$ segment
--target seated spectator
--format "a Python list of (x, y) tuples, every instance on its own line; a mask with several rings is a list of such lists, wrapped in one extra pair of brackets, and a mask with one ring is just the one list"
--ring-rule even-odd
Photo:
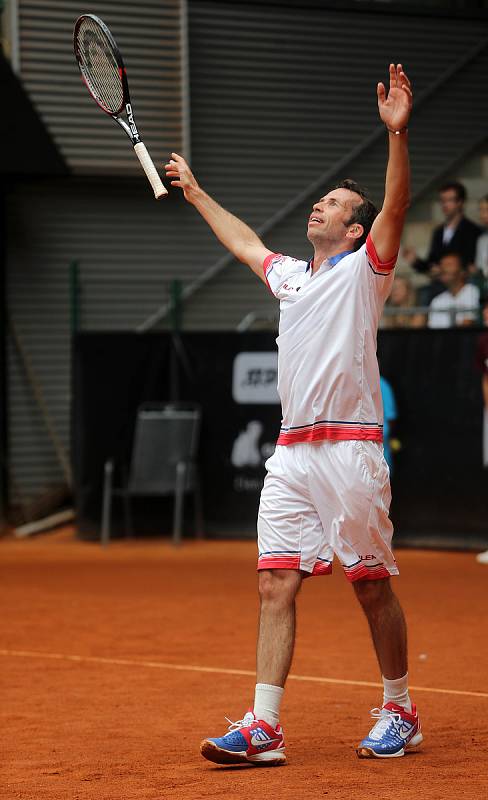
[(426, 319), (424, 315), (416, 313), (408, 314), (400, 309), (413, 308), (416, 304), (416, 295), (415, 290), (410, 281), (407, 277), (396, 275), (393, 282), (391, 292), (385, 306), (385, 310), (392, 311), (396, 308), (399, 309), (397, 313), (388, 313), (384, 314), (381, 324), (381, 328), (392, 328), (421, 327), (425, 325)]
[(419, 294), (420, 305), (428, 305), (433, 298), (445, 290), (439, 278), (439, 264), (441, 257), (446, 250), (455, 251), (461, 255), (470, 272), (475, 270), (474, 264), (475, 260), (476, 242), (482, 230), (479, 226), (464, 216), (464, 206), (467, 196), (465, 187), (460, 182), (451, 182), (443, 185), (439, 190), (439, 200), (445, 220), (443, 224), (435, 228), (432, 235), (429, 252), (426, 259), (419, 258), (414, 249), (409, 247), (405, 248), (403, 252), (404, 258), (416, 271), (429, 274), (432, 280), (431, 285), (423, 288)]
[(488, 195), (481, 198), (479, 205), (479, 214), (480, 220), (485, 230), (479, 237), (477, 241), (476, 248), (475, 264), (478, 270), (483, 274), (485, 279), (488, 279)]
[[(478, 287), (467, 283), (467, 272), (461, 254), (450, 251), (444, 254), (440, 260), (440, 279), (446, 290), (431, 300), (428, 321), (428, 328), (447, 328), (453, 325), (460, 327), (476, 324), (479, 316), (480, 293)], [(451, 309), (461, 309), (453, 316)]]

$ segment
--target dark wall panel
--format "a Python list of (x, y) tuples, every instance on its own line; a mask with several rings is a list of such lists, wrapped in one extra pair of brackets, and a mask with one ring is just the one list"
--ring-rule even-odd
[[(423, 544), (466, 545), (488, 542), (488, 474), (481, 461), (482, 406), (479, 374), (474, 363), (477, 331), (385, 331), (380, 334), (379, 348), (381, 369), (393, 386), (399, 409), (397, 434), (403, 444), (395, 463), (392, 515), (398, 541)], [(260, 487), (265, 474), (264, 463), (272, 451), (280, 423), (280, 406), (274, 402), (236, 402), (233, 383), (236, 356), (243, 353), (259, 354), (276, 352), (273, 334), (232, 334), (190, 333), (180, 338), (186, 357), (177, 359), (179, 399), (199, 401), (204, 409), (200, 455), (207, 532), (216, 535), (254, 535)], [(76, 365), (74, 391), (74, 450), (78, 523), (81, 536), (98, 536), (103, 462), (109, 456), (129, 453), (136, 407), (141, 401), (168, 399), (175, 393), (170, 381), (171, 343), (168, 334), (140, 335), (79, 334), (75, 348)], [(167, 504), (151, 510), (151, 520), (142, 506), (135, 530), (144, 531), (149, 527), (163, 535), (172, 529)], [(247, 376), (259, 395), (272, 373), (268, 367)], [(244, 437), (252, 451), (240, 449), (237, 442)]]

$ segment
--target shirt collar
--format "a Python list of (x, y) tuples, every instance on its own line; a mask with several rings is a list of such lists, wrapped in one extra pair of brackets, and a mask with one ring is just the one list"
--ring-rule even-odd
[[(335, 266), (341, 259), (353, 252), (352, 250), (345, 250), (325, 260), (328, 264), (331, 267)], [(313, 256), (309, 261), (307, 267), (307, 271), (312, 268), (313, 260)], [(326, 262), (321, 262), (324, 263)]]

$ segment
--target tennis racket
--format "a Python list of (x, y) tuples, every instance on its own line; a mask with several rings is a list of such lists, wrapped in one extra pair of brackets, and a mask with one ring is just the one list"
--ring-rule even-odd
[[(129, 93), (126, 71), (119, 49), (110, 31), (101, 19), (92, 14), (85, 14), (77, 18), (74, 29), (74, 51), (83, 80), (90, 94), (102, 110), (108, 114), (118, 123), (128, 136), (132, 143), (136, 154), (152, 187), (156, 200), (168, 193), (161, 180), (137, 129)], [(122, 112), (126, 114), (127, 122), (119, 116)]]

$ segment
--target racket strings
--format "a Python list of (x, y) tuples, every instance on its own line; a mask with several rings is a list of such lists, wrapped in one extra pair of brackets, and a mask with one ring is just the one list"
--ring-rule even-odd
[(84, 18), (77, 31), (77, 50), (80, 57), (79, 64), (88, 86), (97, 101), (110, 113), (118, 113), (123, 107), (124, 99), (122, 82), (116, 57), (111, 42), (97, 23), (90, 18)]

